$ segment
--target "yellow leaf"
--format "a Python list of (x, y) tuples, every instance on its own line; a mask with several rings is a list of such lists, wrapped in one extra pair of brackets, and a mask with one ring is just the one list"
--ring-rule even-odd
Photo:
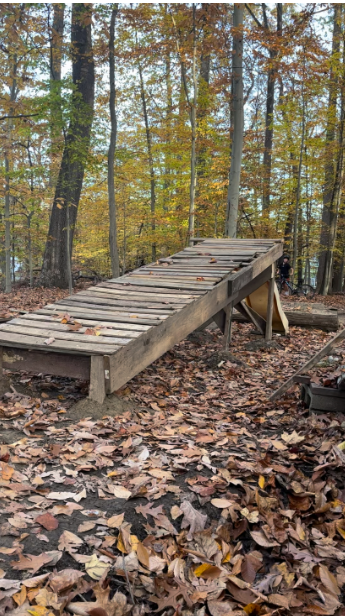
[(56, 202), (56, 207), (59, 209), (63, 209), (63, 206), (61, 204), (57, 203)]
[(137, 536), (135, 535), (130, 535), (130, 541), (132, 549), (136, 552), (137, 550), (138, 545), (140, 542)]
[(205, 563), (205, 564), (200, 565), (194, 572), (197, 577), (201, 577), (205, 579), (215, 579), (219, 578), (221, 571), (217, 566)]
[(30, 610), (27, 610), (29, 614), (30, 614), (33, 616), (48, 616), (52, 615), (53, 616), (51, 611), (47, 608), (43, 606), (41, 606), (37, 605), (39, 606), (34, 606), (34, 609)]
[(195, 573), (196, 577), (201, 577), (202, 573), (209, 568), (210, 565), (205, 563), (198, 566), (194, 571), (194, 575)]
[(119, 535), (117, 545), (117, 549), (121, 552), (126, 554), (127, 552), (126, 548), (125, 547), (120, 533)]
[(20, 591), (21, 592), (15, 593), (12, 597), (12, 598), (16, 603), (19, 607), (22, 606), (26, 599), (27, 593), (25, 585), (24, 587), (23, 585)]
[(264, 489), (265, 485), (265, 480), (264, 476), (260, 475), (259, 478), (258, 483), (260, 488), (263, 489)]
[(139, 561), (142, 565), (148, 569), (149, 569), (149, 553), (146, 547), (139, 541), (137, 545), (137, 556)]

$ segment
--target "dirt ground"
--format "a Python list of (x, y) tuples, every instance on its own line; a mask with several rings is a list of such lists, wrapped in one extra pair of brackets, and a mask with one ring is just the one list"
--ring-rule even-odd
[[(342, 513), (345, 503), (343, 469), (345, 457), (337, 446), (345, 440), (345, 415), (310, 415), (299, 400), (298, 385), (276, 404), (268, 402), (269, 395), (333, 335), (293, 328), (288, 337), (277, 335), (267, 347), (248, 324), (235, 323), (230, 354), (223, 354), (220, 330), (198, 332), (179, 344), (100, 405), (87, 399), (87, 383), (23, 373), (8, 374), (7, 389), (0, 405), (1, 459), (0, 563), (0, 614), (63, 614), (67, 596), (72, 610), (80, 602), (100, 608), (98, 596), (102, 591), (104, 614), (146, 614), (156, 610), (167, 615), (270, 614), (343, 614), (340, 594), (345, 578), (345, 520)], [(344, 363), (345, 344), (312, 373), (316, 382), (326, 378)], [(71, 588), (53, 592), (55, 571), (62, 577), (81, 575)], [(118, 612), (108, 602), (119, 601), (118, 588), (123, 596)]]

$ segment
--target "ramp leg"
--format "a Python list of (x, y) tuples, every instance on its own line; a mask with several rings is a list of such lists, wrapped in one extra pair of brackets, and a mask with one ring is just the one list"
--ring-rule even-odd
[(2, 384), (3, 380), (3, 347), (0, 347), (0, 385)]
[(228, 352), (231, 341), (232, 317), (233, 308), (233, 304), (231, 303), (226, 306), (224, 310), (225, 312), (225, 316), (224, 337), (224, 350)]
[(91, 356), (90, 377), (90, 381), (89, 398), (92, 400), (101, 404), (104, 402), (106, 394), (105, 374), (104, 363), (104, 357), (100, 355), (98, 356)]
[(268, 299), (267, 308), (266, 328), (265, 335), (265, 340), (268, 341), (272, 339), (272, 331), (273, 309), (274, 295), (275, 283), (274, 270), (274, 266), (272, 266), (272, 270), (271, 277), (269, 281)]

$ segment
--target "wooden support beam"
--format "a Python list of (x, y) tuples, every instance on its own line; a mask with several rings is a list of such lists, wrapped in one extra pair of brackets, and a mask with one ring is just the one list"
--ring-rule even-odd
[(103, 356), (99, 356), (93, 355), (91, 358), (90, 383), (89, 396), (90, 399), (101, 404), (103, 403), (106, 395), (105, 374), (104, 364), (104, 360)]
[(224, 335), (224, 351), (228, 351), (231, 343), (232, 325), (232, 320), (233, 304), (231, 303), (226, 306), (226, 307), (224, 311), (225, 313)]
[(342, 341), (345, 337), (345, 328), (344, 328), (318, 352), (300, 368), (293, 374), (291, 378), (282, 385), (277, 391), (273, 393), (269, 399), (270, 401), (274, 401), (284, 394), (295, 382), (296, 375), (302, 374), (313, 368), (331, 349)]
[[(234, 306), (236, 310), (248, 320), (253, 323), (253, 324), (262, 335), (265, 335), (266, 323), (265, 319), (254, 310), (250, 307), (243, 301), (241, 301)], [(234, 319), (234, 314), (233, 317)]]
[(2, 355), (3, 367), (11, 371), (21, 370), (36, 373), (51, 374), (51, 375), (67, 377), (84, 380), (89, 380), (90, 376), (90, 356), (78, 355), (31, 350), (20, 348), (14, 348), (2, 347)]
[(273, 309), (274, 298), (275, 282), (275, 268), (272, 264), (272, 273), (271, 277), (269, 281), (268, 298), (267, 303), (266, 323), (265, 340), (269, 342), (272, 338), (272, 331)]

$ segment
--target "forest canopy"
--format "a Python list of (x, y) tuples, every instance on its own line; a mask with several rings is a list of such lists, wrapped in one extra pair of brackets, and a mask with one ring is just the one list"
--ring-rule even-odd
[[(229, 3), (70, 4), (54, 3), (0, 4), (0, 119), (1, 179), (0, 208), (1, 242), (0, 263), (3, 288), (8, 292), (15, 281), (68, 287), (75, 272), (84, 271), (107, 277), (164, 257), (188, 244), (190, 236), (221, 237), (225, 234), (248, 238), (282, 238), (297, 277), (314, 284), (318, 267), (317, 288), (323, 294), (343, 289), (345, 238), (343, 183), (345, 54), (343, 5), (328, 3), (251, 3), (238, 5)], [(236, 220), (229, 229), (228, 218)]]

